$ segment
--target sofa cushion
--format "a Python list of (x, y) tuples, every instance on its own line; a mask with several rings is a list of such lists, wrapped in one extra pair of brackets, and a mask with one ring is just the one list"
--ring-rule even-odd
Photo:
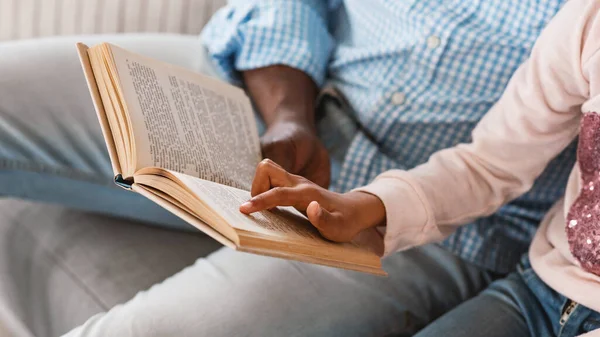
[(82, 323), (88, 318), (117, 304), (125, 302), (137, 293), (166, 278), (220, 247), (215, 241), (201, 234), (172, 231), (151, 227), (120, 219), (68, 210), (60, 207), (8, 199), (0, 199), (0, 313), (1, 330), (6, 329), (17, 335), (54, 336), (61, 334)]

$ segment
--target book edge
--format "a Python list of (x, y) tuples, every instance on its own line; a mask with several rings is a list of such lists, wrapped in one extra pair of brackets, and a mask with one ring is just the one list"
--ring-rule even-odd
[(114, 176), (116, 181), (117, 176), (121, 175), (120, 162), (117, 155), (114, 140), (110, 131), (110, 126), (109, 126), (104, 107), (92, 68), (88, 53), (89, 47), (83, 43), (79, 42), (76, 46), (83, 72), (86, 81), (101, 128), (109, 155)]
[(386, 276), (388, 275), (382, 267), (367, 267), (351, 263), (346, 263), (324, 259), (322, 259), (312, 256), (303, 255), (295, 253), (289, 253), (278, 250), (273, 250), (250, 247), (238, 247), (238, 251), (284, 259), (330, 267), (366, 273), (381, 276)]
[(196, 228), (225, 246), (237, 250), (239, 250), (235, 243), (224, 236), (208, 225), (201, 222), (202, 221), (186, 212), (174, 206), (168, 202), (160, 198), (145, 190), (137, 184), (133, 183), (132, 188), (133, 191), (142, 195), (168, 211), (177, 216), (192, 226)]

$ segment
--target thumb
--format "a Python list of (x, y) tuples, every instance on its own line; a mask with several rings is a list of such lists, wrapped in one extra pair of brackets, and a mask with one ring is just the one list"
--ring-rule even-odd
[(336, 224), (338, 220), (336, 216), (324, 208), (316, 201), (312, 201), (307, 207), (306, 212), (308, 218), (312, 225), (316, 227), (321, 233), (325, 237), (334, 241), (337, 241), (335, 231), (336, 233), (337, 228)]

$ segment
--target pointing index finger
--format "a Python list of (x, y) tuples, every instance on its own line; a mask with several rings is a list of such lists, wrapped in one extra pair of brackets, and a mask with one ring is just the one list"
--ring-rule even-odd
[(270, 159), (264, 159), (258, 164), (252, 185), (251, 192), (251, 196), (256, 196), (269, 190), (274, 187), (292, 187), (292, 183), (290, 174)]

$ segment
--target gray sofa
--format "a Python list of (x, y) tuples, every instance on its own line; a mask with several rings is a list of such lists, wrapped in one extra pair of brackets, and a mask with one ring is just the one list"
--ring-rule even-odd
[[(139, 291), (161, 281), (220, 247), (215, 241), (201, 234), (170, 231), (151, 227), (125, 220), (75, 211), (52, 205), (45, 205), (0, 197), (0, 336), (57, 336), (84, 322), (88, 318), (115, 305), (126, 301)], [(130, 32), (139, 31), (160, 31), (185, 34), (197, 34), (210, 16), (226, 0), (189, 0), (181, 1), (159, 0), (111, 0), (61, 1), (72, 6), (55, 6), (43, 11), (32, 10), (33, 4), (46, 4), (55, 1), (0, 0), (0, 27), (1, 40), (63, 34)], [(92, 11), (88, 8), (102, 8), (101, 13)]]

